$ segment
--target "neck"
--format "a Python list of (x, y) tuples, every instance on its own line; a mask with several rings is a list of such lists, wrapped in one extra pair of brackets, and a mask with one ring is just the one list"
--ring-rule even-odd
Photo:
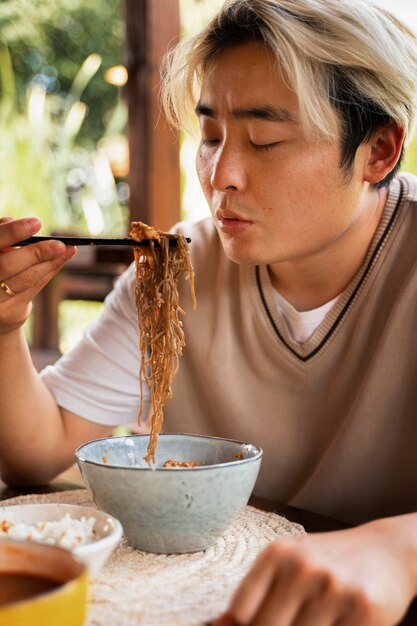
[(371, 189), (366, 196), (363, 205), (363, 209), (359, 212), (358, 217), (337, 239), (321, 249), (307, 256), (284, 262), (270, 265), (269, 270), (272, 284), (298, 311), (305, 311), (314, 309), (328, 302), (343, 292), (349, 284), (361, 266), (364, 260), (379, 223), (385, 204), (388, 193), (386, 189)]

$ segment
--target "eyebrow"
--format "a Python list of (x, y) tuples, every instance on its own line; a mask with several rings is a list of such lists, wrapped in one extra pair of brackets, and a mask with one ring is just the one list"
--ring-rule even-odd
[[(297, 124), (298, 120), (285, 108), (264, 105), (264, 106), (244, 108), (234, 109), (231, 114), (235, 119), (258, 119), (283, 123)], [(198, 117), (205, 116), (215, 119), (217, 118), (216, 112), (209, 106), (201, 102), (195, 107), (195, 112)]]

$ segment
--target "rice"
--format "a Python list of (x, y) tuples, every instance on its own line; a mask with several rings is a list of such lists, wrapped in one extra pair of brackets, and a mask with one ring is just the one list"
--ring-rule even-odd
[(4, 519), (0, 519), (0, 539), (5, 537), (20, 540), (27, 540), (59, 546), (69, 550), (72, 550), (87, 543), (91, 543), (95, 538), (94, 524), (96, 519), (92, 517), (87, 518), (83, 516), (79, 518), (73, 518), (67, 512), (62, 519), (54, 521), (40, 521), (34, 524), (30, 524)]

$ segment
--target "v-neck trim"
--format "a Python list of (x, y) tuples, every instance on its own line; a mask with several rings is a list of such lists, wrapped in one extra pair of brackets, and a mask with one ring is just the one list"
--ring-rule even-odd
[(293, 340), (290, 335), (285, 321), (276, 304), (274, 290), (271, 283), (267, 265), (256, 266), (255, 269), (257, 289), (264, 309), (275, 333), (278, 338), (290, 352), (303, 362), (307, 362), (321, 351), (327, 344), (343, 321), (362, 289), (376, 264), (393, 228), (403, 200), (406, 182), (397, 177), (391, 184), (382, 216), (364, 261), (362, 265), (349, 285), (339, 297), (335, 304), (318, 327), (307, 341), (301, 344)]

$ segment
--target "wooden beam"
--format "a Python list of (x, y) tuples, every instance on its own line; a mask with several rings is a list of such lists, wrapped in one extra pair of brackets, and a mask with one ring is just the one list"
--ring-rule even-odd
[(160, 78), (159, 69), (162, 58), (171, 45), (178, 41), (180, 31), (179, 0), (125, 0), (126, 38), (126, 64), (129, 76), (127, 86), (128, 110), (129, 119), (128, 128), (130, 159), (130, 171), (129, 175), (130, 197), (129, 207), (131, 219), (143, 221), (160, 229), (169, 229), (180, 217), (180, 175), (178, 134), (169, 127), (162, 114), (158, 103)]

